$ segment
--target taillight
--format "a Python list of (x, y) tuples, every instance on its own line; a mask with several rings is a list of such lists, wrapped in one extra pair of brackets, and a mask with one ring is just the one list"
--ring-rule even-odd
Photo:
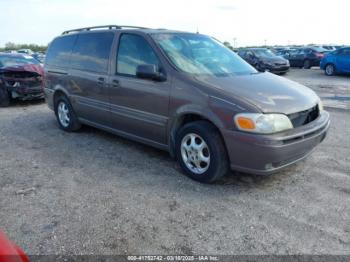
[(322, 53), (316, 53), (316, 56), (319, 57), (323, 57), (325, 55)]

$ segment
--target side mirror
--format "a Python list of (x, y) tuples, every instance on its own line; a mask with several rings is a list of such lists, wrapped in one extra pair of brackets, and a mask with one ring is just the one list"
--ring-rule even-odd
[(146, 64), (145, 65), (141, 65), (137, 66), (136, 72), (136, 76), (139, 78), (144, 79), (148, 79), (158, 81), (164, 81), (165, 79), (165, 77), (157, 70), (157, 66), (156, 65)]

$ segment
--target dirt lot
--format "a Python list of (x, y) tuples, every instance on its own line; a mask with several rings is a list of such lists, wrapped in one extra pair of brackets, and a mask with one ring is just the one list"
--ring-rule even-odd
[(0, 111), (0, 227), (29, 254), (233, 254), (350, 254), (350, 77), (325, 77), (320, 70), (292, 70), (287, 77), (308, 85), (317, 91), (324, 99), (332, 118), (332, 125), (328, 137), (309, 158), (281, 173), (267, 177), (233, 173), (215, 185), (205, 185), (194, 182), (182, 175), (178, 165), (164, 152), (123, 139), (95, 129), (86, 127), (78, 133), (66, 133), (58, 129), (53, 113), (42, 103), (20, 103)]

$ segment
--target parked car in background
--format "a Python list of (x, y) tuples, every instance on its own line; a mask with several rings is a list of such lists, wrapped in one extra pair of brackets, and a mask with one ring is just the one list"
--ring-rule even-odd
[(4, 53), (17, 53), (17, 51), (15, 50), (8, 50), (6, 51), (2, 52)]
[(16, 51), (18, 52), (16, 53), (19, 53), (31, 55), (34, 53), (31, 49), (20, 49)]
[(324, 45), (320, 46), (320, 47), (325, 49), (329, 51), (335, 51), (336, 49), (336, 47), (332, 45)]
[(291, 48), (285, 47), (287, 48), (282, 48), (274, 50), (274, 53), (278, 56), (280, 56), (286, 59), (287, 61), (288, 59), (289, 58), (285, 58), (289, 56), (289, 53), (293, 51), (295, 49)]
[(32, 54), (32, 57), (36, 59), (37, 60), (42, 64), (44, 63), (45, 55), (46, 54), (40, 53), (36, 53)]
[(293, 49), (290, 51), (285, 53), (284, 57), (289, 60), (290, 66), (293, 67), (298, 67), (306, 69), (309, 69), (314, 66), (319, 66), (321, 60), (328, 51), (326, 49), (317, 47), (306, 47), (304, 48)]
[(339, 73), (339, 74), (343, 73), (348, 74), (350, 73), (350, 47), (345, 47), (347, 48), (342, 48), (332, 52), (326, 55), (321, 61), (320, 66), (322, 70), (324, 70), (326, 75), (331, 76)]
[(48, 105), (55, 113), (59, 127), (68, 132), (77, 131), (84, 123), (167, 151), (178, 160), (185, 174), (198, 181), (209, 183), (219, 179), (231, 169), (257, 174), (268, 174), (273, 173), (304, 158), (325, 138), (329, 125), (329, 114), (324, 110), (320, 99), (311, 89), (289, 80), (267, 73), (260, 73), (236, 54), (215, 39), (201, 34), (164, 30), (117, 26), (108, 25), (67, 31), (53, 40), (48, 49), (45, 61), (45, 94)]
[(28, 55), (18, 54), (0, 53), (0, 106), (8, 106), (11, 99), (15, 99), (26, 100), (42, 98), (44, 97), (43, 88), (42, 77), (44, 72), (42, 67), (38, 61), (32, 57)]
[(283, 58), (278, 56), (268, 49), (264, 48), (247, 48), (239, 50), (238, 55), (242, 57), (246, 61), (253, 66), (259, 71), (269, 71), (273, 73), (280, 74), (285, 74), (289, 69), (289, 61)]

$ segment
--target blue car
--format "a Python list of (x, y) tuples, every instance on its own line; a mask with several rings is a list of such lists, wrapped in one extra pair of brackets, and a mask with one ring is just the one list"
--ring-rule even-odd
[(324, 70), (326, 75), (330, 76), (334, 75), (338, 73), (350, 74), (350, 47), (344, 47), (330, 53), (325, 56), (321, 61), (320, 66), (322, 70)]

